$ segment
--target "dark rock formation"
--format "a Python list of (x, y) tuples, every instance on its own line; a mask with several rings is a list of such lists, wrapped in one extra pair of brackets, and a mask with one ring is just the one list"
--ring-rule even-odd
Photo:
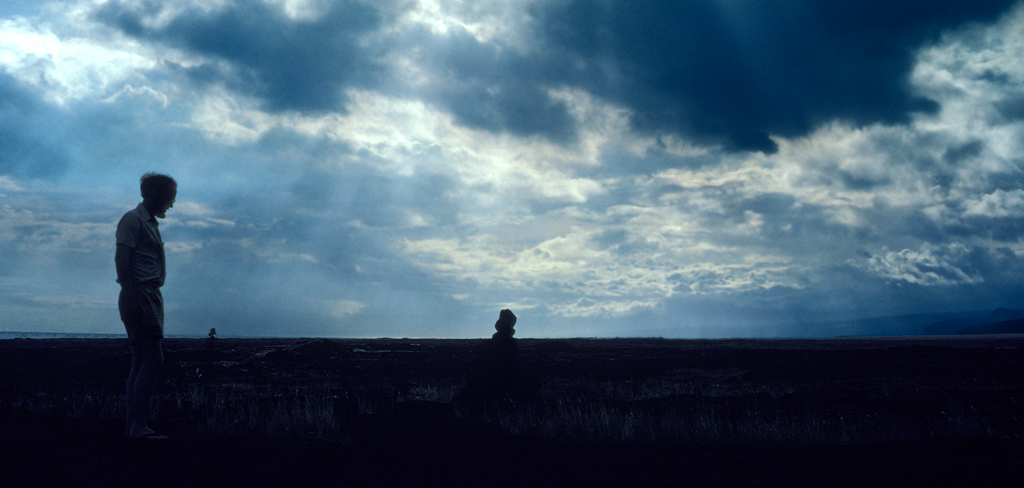
[(525, 372), (520, 362), (518, 347), (514, 338), (516, 317), (510, 310), (506, 309), (501, 311), (495, 326), (496, 331), (488, 342), (478, 347), (475, 351), (476, 356), (471, 370), (466, 374), (466, 385), (456, 398), (456, 402), (463, 405), (474, 403), (536, 398), (540, 388), (540, 384), (536, 377)]

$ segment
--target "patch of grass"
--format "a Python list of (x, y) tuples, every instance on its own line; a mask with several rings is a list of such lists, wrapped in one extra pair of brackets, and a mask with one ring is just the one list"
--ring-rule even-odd
[[(928, 439), (962, 439), (980, 436), (1022, 438), (1024, 419), (1016, 402), (1024, 400), (1024, 357), (1015, 350), (921, 349), (832, 352), (714, 349), (707, 345), (708, 359), (662, 351), (663, 358), (647, 358), (632, 349), (611, 353), (601, 344), (580, 343), (579, 347), (553, 346), (526, 358), (543, 385), (538, 399), (489, 406), (481, 420), (496, 423), (507, 435), (602, 442), (720, 444), (779, 443), (790, 445), (855, 445)], [(346, 440), (355, 425), (371, 415), (392, 413), (396, 404), (407, 401), (452, 402), (463, 386), (469, 346), (457, 341), (404, 346), (396, 341), (311, 341), (279, 344), (218, 339), (218, 350), (211, 351), (189, 340), (169, 349), (170, 360), (152, 401), (152, 418), (215, 435), (255, 435)], [(0, 411), (106, 419), (124, 419), (124, 371), (87, 366), (89, 380), (52, 376), (0, 386)], [(101, 365), (129, 358), (112, 346), (108, 358), (100, 361), (93, 350), (76, 353)], [(44, 371), (43, 363), (30, 368), (38, 350), (6, 365), (30, 371)], [(634, 358), (630, 361), (608, 362), (607, 358)]]
[(231, 434), (244, 433), (271, 436), (310, 437), (329, 439), (344, 438), (339, 423), (334, 415), (334, 393), (329, 390), (313, 387), (278, 388), (266, 385), (228, 384), (211, 386), (195, 386), (158, 395), (154, 405), (153, 414), (155, 419), (165, 418), (176, 419), (186, 418), (198, 421), (200, 429), (217, 434)]
[[(360, 385), (350, 390), (327, 386), (307, 385), (303, 386), (247, 383), (204, 384), (193, 382), (166, 382), (157, 388), (151, 401), (151, 420), (191, 423), (199, 430), (219, 435), (243, 434), (269, 436), (307, 437), (329, 440), (345, 440), (346, 414), (370, 415), (390, 412), (396, 403), (415, 400), (449, 403), (461, 388), (461, 382), (453, 380), (429, 384), (402, 385), (402, 389), (378, 380), (376, 385)], [(22, 412), (78, 418), (121, 419), (125, 416), (124, 391), (120, 385), (92, 386), (82, 385), (76, 388), (44, 389), (32, 392), (18, 392), (8, 404), (13, 413)], [(344, 405), (353, 405), (352, 411), (345, 412)]]
[[(849, 383), (794, 385), (786, 383), (752, 384), (739, 381), (708, 381), (697, 374), (694, 381), (667, 381), (663, 378), (640, 381), (592, 381), (568, 378), (548, 382), (542, 391), (542, 400), (522, 401), (512, 407), (493, 409), (487, 416), (511, 435), (610, 442), (727, 444), (782, 443), (793, 445), (861, 445), (882, 442), (941, 438), (954, 439), (988, 436), (1019, 437), (1021, 424), (1013, 418), (1000, 429), (993, 426), (992, 411), (978, 407), (975, 399), (962, 397), (955, 388), (941, 388), (924, 392), (921, 383), (901, 381), (870, 385)], [(886, 396), (863, 398), (864, 390), (877, 388), (890, 392)]]
[[(758, 384), (744, 383), (736, 372), (694, 373), (676, 374), (637, 381), (625, 380), (593, 381), (587, 378), (552, 378), (544, 384), (539, 400), (512, 402), (489, 410), (484, 419), (496, 423), (509, 435), (604, 442), (729, 444), (762, 443), (856, 445), (889, 441), (986, 436), (1019, 436), (1021, 426), (1016, 417), (992, 420), (992, 412), (951, 388), (901, 380), (868, 385), (843, 383), (796, 385), (786, 383)], [(348, 389), (321, 385), (284, 385), (244, 383), (202, 384), (193, 382), (167, 383), (158, 388), (151, 405), (152, 419), (191, 423), (196, 429), (218, 435), (242, 434), (346, 440), (347, 414), (371, 415), (390, 412), (398, 402), (420, 400), (448, 403), (461, 390), (462, 382), (452, 377), (433, 383), (390, 383), (380, 376), (373, 382)], [(78, 390), (50, 389), (17, 393), (9, 403), (12, 411), (86, 418), (116, 419), (125, 417), (124, 398), (119, 384), (83, 386)], [(867, 391), (871, 392), (869, 404), (849, 403)], [(350, 412), (337, 410), (346, 404), (353, 407)]]

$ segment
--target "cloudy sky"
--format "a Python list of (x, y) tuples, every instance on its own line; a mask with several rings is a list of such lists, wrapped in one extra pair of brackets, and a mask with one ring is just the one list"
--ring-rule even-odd
[(330, 337), (487, 337), (502, 307), (518, 314), (517, 337), (653, 335), (679, 337), (791, 335), (798, 325), (873, 316), (1024, 306), (1024, 4), (1003, 0), (924, 0), (460, 1), (182, 0), (176, 1), (6, 0), (0, 8), (0, 330), (123, 333), (116, 307), (114, 232), (119, 217), (139, 202), (138, 178), (147, 171), (167, 172), (180, 182), (177, 202), (160, 224), (168, 253), (167, 332)]

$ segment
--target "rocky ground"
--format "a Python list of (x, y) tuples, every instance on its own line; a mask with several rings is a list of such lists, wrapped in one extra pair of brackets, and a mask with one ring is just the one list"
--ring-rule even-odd
[(452, 404), (478, 341), (261, 339), (166, 340), (167, 364), (154, 404), (154, 427), (171, 437), (168, 441), (124, 441), (120, 392), (129, 357), (122, 340), (0, 340), (0, 487), (83, 486), (1017, 486), (1024, 477), (1024, 409), (1024, 336), (891, 339), (672, 341), (652, 339), (590, 340), (520, 340), (522, 363), (545, 384), (536, 400), (498, 405), (482, 414)]

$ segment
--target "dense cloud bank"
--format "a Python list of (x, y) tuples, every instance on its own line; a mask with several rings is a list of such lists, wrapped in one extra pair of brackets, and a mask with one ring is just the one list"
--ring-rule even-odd
[(330, 111), (344, 108), (343, 91), (347, 87), (373, 86), (379, 83), (378, 65), (373, 61), (375, 49), (360, 46), (359, 39), (365, 34), (380, 28), (379, 12), (367, 4), (359, 2), (333, 2), (315, 19), (291, 19), (278, 6), (255, 2), (236, 2), (211, 10), (198, 5), (180, 12), (168, 20), (157, 21), (154, 17), (163, 15), (168, 10), (155, 3), (147, 3), (138, 8), (133, 5), (111, 2), (99, 8), (93, 18), (115, 27), (127, 35), (147, 41), (162, 43), (203, 57), (203, 62), (193, 66), (170, 65), (184, 71), (193, 82), (222, 84), (231, 90), (261, 99), (268, 110)]
[(935, 113), (940, 109), (937, 101), (915, 94), (908, 80), (917, 49), (936, 40), (943, 30), (976, 21), (989, 22), (1005, 11), (1014, 1), (848, 1), (808, 2), (787, 0), (726, 2), (713, 1), (679, 2), (668, 0), (635, 4), (631, 2), (558, 2), (543, 15), (543, 32), (550, 49), (561, 54), (576, 68), (567, 82), (631, 108), (634, 128), (655, 133), (676, 133), (733, 150), (777, 151), (771, 136), (803, 137), (824, 123), (839, 120), (862, 126), (874, 123), (906, 124), (914, 113)]
[(511, 307), (520, 318), (521, 335), (828, 335), (812, 325), (878, 315), (1018, 306), (1024, 214), (1024, 10), (1018, 2), (807, 2), (774, 0), (765, 2), (275, 2), (81, 2), (61, 6), (14, 3), (0, 9), (0, 300), (6, 311), (0, 328), (118, 332), (112, 259), (113, 225), (137, 200), (137, 177), (148, 170), (167, 171), (180, 181), (179, 200), (162, 225), (169, 255), (168, 321), (183, 332), (201, 333), (213, 326), (226, 335), (485, 336), (497, 310)]
[(565, 140), (575, 130), (566, 104), (547, 97), (550, 89), (577, 88), (630, 109), (632, 128), (654, 134), (673, 134), (731, 150), (777, 151), (771, 136), (800, 137), (837, 118), (858, 125), (908, 123), (914, 113), (935, 114), (939, 102), (916, 94), (908, 81), (917, 49), (936, 41), (943, 31), (973, 22), (991, 22), (1014, 4), (1014, 0), (870, 2), (860, 1), (805, 2), (790, 0), (722, 2), (715, 0), (682, 2), (668, 0), (647, 2), (545, 2), (526, 10), (531, 18), (523, 27), (534, 40), (521, 52), (499, 42), (482, 42), (466, 31), (437, 36), (416, 29), (397, 35), (385, 33), (384, 17), (395, 17), (399, 6), (372, 7), (361, 2), (331, 2), (313, 19), (290, 19), (276, 6), (245, 1), (216, 9), (192, 8), (151, 26), (166, 11), (149, 3), (139, 9), (115, 2), (100, 8), (94, 17), (133, 37), (159, 42), (203, 56), (207, 61), (185, 70), (197, 83), (218, 82), (262, 100), (268, 110), (344, 110), (343, 90), (352, 87), (375, 89), (392, 81), (384, 79), (385, 60), (394, 52), (422, 55), (437, 84), (426, 91), (463, 123), (471, 127)]

